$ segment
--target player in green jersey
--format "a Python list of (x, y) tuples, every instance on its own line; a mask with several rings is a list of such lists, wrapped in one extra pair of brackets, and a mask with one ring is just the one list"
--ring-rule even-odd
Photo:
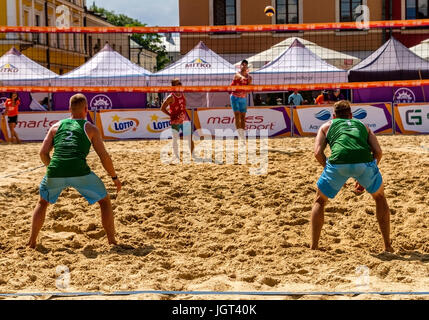
[[(36, 247), (37, 236), (43, 225), (48, 205), (55, 203), (64, 188), (73, 187), (91, 204), (98, 202), (100, 206), (102, 223), (105, 230), (109, 244), (116, 244), (113, 212), (110, 199), (103, 183), (90, 169), (86, 162), (86, 158), (92, 145), (100, 159), (104, 168), (112, 178), (118, 193), (121, 188), (121, 183), (116, 174), (111, 158), (106, 150), (98, 128), (86, 120), (88, 109), (87, 101), (84, 95), (76, 94), (70, 98), (70, 106), (71, 118), (62, 120), (51, 127), (44, 140), (40, 152), (41, 161), (47, 166), (47, 172), (40, 185), (40, 198), (33, 212), (31, 234), (27, 245), (32, 248)], [(51, 149), (55, 149), (51, 159), (50, 155)]]
[[(382, 155), (382, 150), (374, 133), (360, 121), (353, 118), (349, 101), (338, 101), (334, 106), (334, 119), (322, 125), (318, 132), (315, 143), (315, 157), (325, 169), (317, 183), (318, 188), (311, 216), (311, 249), (317, 249), (321, 231), (324, 221), (324, 208), (329, 198), (334, 198), (347, 180), (351, 177), (355, 178), (359, 184), (367, 190), (375, 200), (377, 218), (384, 242), (385, 251), (393, 252), (390, 237), (390, 211), (384, 193), (383, 180), (378, 168)], [(331, 149), (331, 156), (327, 159), (324, 152), (328, 143)]]

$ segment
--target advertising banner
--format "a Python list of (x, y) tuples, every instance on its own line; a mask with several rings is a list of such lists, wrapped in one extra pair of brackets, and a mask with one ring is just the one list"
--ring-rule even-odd
[(395, 126), (396, 134), (429, 134), (429, 104), (399, 104), (394, 106), (395, 120)]
[(370, 103), (376, 101), (384, 101), (403, 104), (408, 103), (424, 102), (429, 101), (429, 86), (419, 86), (417, 87), (387, 87), (375, 88), (353, 89), (353, 103)]
[(0, 141), (6, 141), (6, 117), (2, 115), (1, 117), (0, 115)]
[[(290, 109), (285, 107), (261, 107), (257, 108), (248, 108), (246, 116), (246, 130), (257, 130), (257, 134), (261, 130), (268, 130), (269, 137), (282, 136), (291, 136), (291, 126)], [(211, 108), (209, 109), (197, 109), (195, 115), (195, 125), (196, 129), (207, 129), (215, 136), (215, 129), (220, 129), (225, 130), (229, 129), (235, 132), (236, 131), (234, 114), (231, 108)]]
[[(145, 108), (147, 104), (147, 97), (146, 93), (132, 93), (126, 92), (124, 93), (84, 93), (88, 101), (88, 109), (92, 111), (96, 110), (117, 109), (126, 109)], [(53, 109), (57, 111), (69, 109), (69, 100), (75, 93), (72, 92), (68, 93), (53, 93)]]
[[(122, 139), (135, 139), (144, 138), (159, 139), (162, 133), (167, 130), (168, 131), (164, 133), (163, 138), (169, 138), (171, 135), (171, 129), (170, 118), (158, 109), (148, 109), (144, 110), (103, 110), (96, 113), (96, 123), (102, 133), (104, 139), (109, 139), (113, 140)], [(190, 115), (190, 111), (188, 111), (188, 115)]]
[[(380, 103), (378, 104), (354, 104), (351, 106), (353, 118), (360, 120), (372, 130), (376, 134), (393, 134), (393, 121), (391, 104), (387, 103)], [(299, 106), (294, 108), (293, 112), (294, 126), (294, 134), (298, 136), (315, 136), (317, 133), (321, 125), (332, 119), (333, 111), (333, 106)]]
[[(65, 119), (70, 117), (70, 112), (21, 112), (18, 116), (18, 121), (17, 125), (15, 129), (19, 138), (24, 141), (42, 141), (45, 137), (50, 127), (60, 120)], [(8, 126), (6, 126), (6, 130), (4, 132), (7, 140), (10, 136), (10, 134)]]

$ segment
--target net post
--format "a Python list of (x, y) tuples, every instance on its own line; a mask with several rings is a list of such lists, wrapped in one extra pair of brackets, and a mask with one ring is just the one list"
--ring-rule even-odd
[(194, 126), (194, 110), (195, 110), (192, 106), (191, 111), (191, 130), (193, 130)]
[(294, 111), (293, 113), (294, 109), (294, 106), (290, 105), (292, 106), (289, 106), (291, 117), (290, 116), (291, 122), (291, 137), (294, 137)]

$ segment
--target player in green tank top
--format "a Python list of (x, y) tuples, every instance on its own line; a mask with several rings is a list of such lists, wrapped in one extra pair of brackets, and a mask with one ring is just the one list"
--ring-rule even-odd
[[(116, 244), (113, 213), (110, 198), (103, 183), (90, 169), (86, 162), (86, 158), (92, 145), (100, 159), (104, 168), (112, 178), (118, 193), (121, 188), (121, 183), (117, 176), (111, 159), (106, 150), (98, 128), (86, 120), (88, 111), (87, 101), (84, 95), (76, 94), (70, 98), (70, 106), (71, 118), (63, 120), (51, 127), (43, 142), (40, 152), (41, 161), (47, 166), (47, 172), (40, 185), (40, 198), (34, 210), (30, 238), (27, 244), (30, 248), (35, 248), (38, 235), (44, 223), (47, 208), (50, 203), (55, 203), (64, 188), (72, 187), (82, 194), (90, 204), (98, 202), (100, 206), (102, 223), (109, 244)], [(52, 160), (49, 154), (54, 149)]]
[[(361, 186), (369, 192), (375, 201), (376, 205), (376, 214), (383, 239), (385, 251), (393, 252), (390, 237), (390, 211), (384, 193), (384, 187), (381, 175), (378, 168), (382, 155), (382, 150), (374, 133), (360, 121), (353, 119), (350, 103), (346, 101), (339, 101), (334, 106), (334, 119), (322, 125), (318, 132), (315, 143), (315, 156), (317, 160), (324, 168), (323, 172), (317, 183), (317, 192), (311, 215), (311, 249), (317, 249), (321, 231), (324, 221), (324, 209), (329, 197), (334, 198), (347, 180), (351, 177), (357, 180), (357, 186)], [(331, 149), (331, 156), (327, 159), (324, 151), (328, 143)]]
[(369, 134), (367, 128), (361, 121), (354, 119), (347, 119), (337, 118), (332, 120), (332, 121), (327, 134), (327, 140), (331, 149), (331, 154), (328, 161), (332, 164), (342, 164), (361, 163), (365, 163), (373, 161), (373, 156), (368, 141)]
[(47, 169), (47, 175), (49, 178), (62, 177), (74, 177), (88, 175), (91, 171), (86, 162), (86, 158), (90, 150), (91, 143), (85, 131), (86, 119), (64, 119), (59, 122), (57, 131), (54, 137), (53, 143), (54, 149), (54, 153)]

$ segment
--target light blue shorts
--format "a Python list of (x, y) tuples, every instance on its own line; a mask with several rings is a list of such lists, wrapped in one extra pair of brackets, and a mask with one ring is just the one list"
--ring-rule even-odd
[(40, 196), (49, 203), (54, 204), (63, 190), (68, 187), (74, 187), (91, 205), (103, 199), (107, 196), (107, 192), (103, 183), (97, 175), (92, 172), (86, 176), (59, 178), (48, 178), (46, 175), (42, 180), (40, 187)]
[(247, 112), (247, 98), (242, 98), (232, 95), (230, 96), (231, 104), (232, 108), (234, 112), (238, 112), (245, 113)]
[(177, 131), (178, 132), (182, 131), (183, 135), (186, 136), (192, 135), (192, 130), (191, 123), (190, 121), (186, 121), (181, 124), (172, 124), (171, 127), (172, 129)]
[(334, 198), (348, 179), (350, 178), (354, 178), (371, 194), (377, 192), (383, 181), (375, 160), (368, 163), (346, 164), (331, 164), (327, 161), (325, 168), (317, 183), (318, 187), (323, 194), (329, 198)]

